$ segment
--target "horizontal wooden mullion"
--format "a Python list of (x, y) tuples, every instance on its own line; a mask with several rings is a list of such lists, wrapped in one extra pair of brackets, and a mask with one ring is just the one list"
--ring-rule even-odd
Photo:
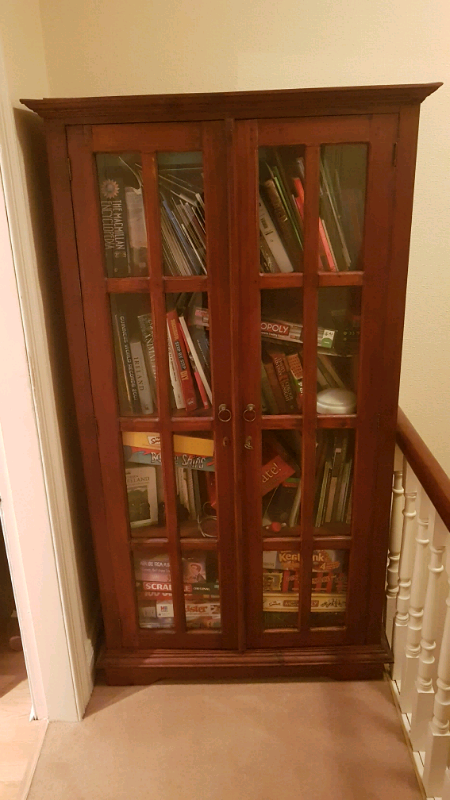
[(170, 421), (170, 427), (173, 432), (209, 431), (214, 430), (214, 419), (210, 416), (200, 417), (194, 416), (190, 418), (186, 417), (180, 418), (176, 417), (172, 417)]
[(139, 293), (148, 294), (151, 289), (151, 279), (148, 277), (125, 277), (123, 278), (105, 278), (105, 288), (108, 293), (118, 294), (127, 293)]
[(343, 286), (362, 286), (364, 283), (364, 271), (346, 271), (344, 272), (318, 272), (318, 283), (319, 287), (327, 287), (334, 286), (338, 287)]
[(291, 273), (279, 273), (273, 274), (261, 273), (259, 277), (260, 289), (275, 289), (301, 287), (303, 286), (303, 273), (293, 272)]
[(127, 417), (119, 417), (119, 427), (121, 431), (152, 432), (159, 432), (161, 429), (161, 422), (159, 416), (147, 415), (145, 416)]
[(303, 419), (301, 415), (287, 414), (281, 415), (263, 415), (261, 421), (261, 428), (264, 430), (271, 430), (296, 429), (301, 430)]
[(263, 551), (280, 550), (284, 550), (282, 549), (297, 551), (301, 551), (301, 540), (299, 536), (282, 536), (276, 537), (272, 536), (263, 539)]
[(357, 415), (317, 415), (317, 427), (320, 428), (334, 429), (351, 428), (357, 428)]
[(133, 552), (136, 551), (157, 550), (159, 551), (163, 550), (168, 552), (169, 545), (169, 541), (167, 537), (154, 537), (156, 538), (138, 539), (134, 539), (130, 540), (130, 548)]
[(188, 538), (183, 538), (180, 540), (180, 544), (182, 552), (193, 550), (218, 551), (218, 540), (211, 538), (204, 538), (190, 537)]
[(182, 276), (178, 277), (174, 276), (163, 276), (163, 289), (165, 293), (196, 292), (207, 292), (209, 287), (209, 280), (207, 276)]
[(339, 535), (319, 535), (316, 528), (313, 539), (314, 549), (340, 549), (347, 550), (351, 549), (352, 544), (352, 540), (349, 536)]

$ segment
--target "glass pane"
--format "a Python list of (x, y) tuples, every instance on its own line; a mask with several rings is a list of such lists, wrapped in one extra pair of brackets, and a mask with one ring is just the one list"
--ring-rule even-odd
[(126, 485), (130, 528), (132, 538), (152, 538), (165, 536), (165, 516), (163, 482), (161, 462), (161, 447), (159, 433), (128, 431), (122, 432)]
[(280, 628), (298, 629), (299, 593), (300, 567), (300, 553), (295, 551), (263, 551), (263, 624), (265, 630)]
[(293, 531), (289, 530), (299, 525), (301, 498), (301, 431), (288, 430), (284, 431), (262, 431), (262, 517), (263, 535), (271, 537), (275, 535), (294, 535)]
[(203, 180), (203, 165), (201, 152), (189, 153), (158, 153), (158, 170), (164, 274), (178, 276), (201, 275), (206, 273), (206, 237)]
[(148, 275), (147, 238), (143, 197), (142, 166), (140, 154), (131, 153), (121, 154), (97, 154), (96, 159), (106, 272), (107, 276), (111, 278)]
[(259, 218), (260, 240), (260, 271), (267, 273), (303, 271), (303, 229), (304, 195), (300, 164), (304, 163), (304, 147), (265, 147), (259, 149)]
[(312, 627), (326, 627), (345, 624), (346, 597), (347, 593), (349, 551), (341, 549), (337, 550), (328, 549), (324, 550), (316, 549), (313, 553), (311, 606), (310, 623)]
[(367, 158), (367, 144), (338, 144), (336, 145), (323, 145), (321, 149), (320, 176), (320, 208), (319, 237), (320, 269), (329, 271), (363, 270), (361, 257), (364, 222)]
[(210, 356), (208, 294), (199, 293), (166, 294), (169, 366), (172, 408), (188, 413), (198, 414), (201, 409), (211, 409), (212, 401), (212, 390)]
[(117, 376), (119, 407), (121, 415), (147, 415), (155, 413), (157, 409), (156, 380), (156, 367), (153, 334), (153, 324), (149, 296), (141, 294), (119, 294), (110, 296), (114, 347)]
[(261, 295), (261, 346), (262, 350), (261, 377), (261, 401), (263, 414), (286, 414), (300, 413), (302, 406), (303, 379), (302, 344), (302, 325), (303, 293), (301, 289), (281, 289), (277, 290), (262, 290)]
[(173, 443), (175, 462), (175, 472), (177, 496), (177, 511), (179, 527), (181, 537), (194, 537), (217, 538), (217, 530), (216, 494), (213, 433), (204, 432), (173, 434)]
[(136, 585), (136, 595), (139, 625), (141, 628), (164, 629), (174, 629), (174, 621), (171, 576), (169, 557), (167, 553), (150, 553), (134, 552), (134, 566)]
[(217, 631), (221, 626), (220, 602), (217, 553), (212, 551), (205, 551), (197, 550), (183, 554), (183, 571), (185, 598), (186, 624), (188, 629), (213, 629)]
[[(314, 514), (314, 527), (325, 529), (324, 533), (330, 533), (330, 526), (340, 525), (349, 526), (351, 522), (354, 454), (354, 430), (319, 430), (317, 437), (316, 462), (316, 484)], [(350, 533), (346, 529), (342, 533)]]
[(361, 291), (359, 287), (331, 287), (319, 289), (318, 306), (319, 335), (318, 340), (317, 373), (317, 410), (319, 414), (352, 414), (356, 411), (361, 314)]

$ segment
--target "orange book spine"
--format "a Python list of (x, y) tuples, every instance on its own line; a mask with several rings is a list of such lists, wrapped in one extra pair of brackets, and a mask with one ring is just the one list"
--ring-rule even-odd
[(176, 310), (167, 312), (167, 318), (170, 335), (175, 356), (174, 360), (175, 366), (180, 382), (184, 400), (187, 412), (197, 409), (197, 402), (194, 385), (191, 373), (187, 354), (178, 317)]
[[(327, 236), (324, 227), (322, 219), (319, 218), (319, 269), (322, 265), (321, 260), (321, 254), (325, 258), (328, 269), (332, 272), (337, 272), (337, 266), (329, 244)], [(304, 189), (300, 178), (294, 178), (294, 184), (297, 195), (295, 199), (298, 210), (302, 220), (304, 220)]]

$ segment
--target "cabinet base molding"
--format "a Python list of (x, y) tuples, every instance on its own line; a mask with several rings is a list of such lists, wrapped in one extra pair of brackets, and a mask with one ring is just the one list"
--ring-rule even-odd
[(164, 679), (187, 680), (237, 679), (326, 677), (339, 680), (356, 680), (379, 679), (383, 676), (384, 665), (393, 661), (390, 652), (381, 645), (311, 648), (283, 650), (249, 650), (243, 653), (232, 651), (195, 651), (177, 650), (129, 652), (106, 650), (99, 656), (98, 667), (109, 685), (147, 685)]

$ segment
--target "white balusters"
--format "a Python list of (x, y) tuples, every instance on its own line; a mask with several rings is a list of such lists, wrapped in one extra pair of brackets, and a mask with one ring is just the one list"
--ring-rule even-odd
[(416, 509), (415, 505), (418, 487), (418, 481), (410, 466), (405, 462), (403, 477), (405, 503), (403, 513), (403, 526), (401, 552), (398, 571), (398, 590), (395, 616), (393, 629), (392, 646), (394, 657), (392, 676), (394, 680), (400, 680), (405, 651), (410, 599), (411, 583), (415, 551)]
[(386, 582), (386, 601), (385, 624), (386, 634), (389, 644), (392, 645), (393, 627), (398, 591), (398, 577), (402, 538), (404, 498), (403, 477), (403, 457), (400, 450), (396, 448), (393, 483), (393, 492), (391, 512), (390, 536)]
[(441, 518), (436, 514), (434, 530), (431, 536), (429, 572), (423, 615), (421, 647), (420, 651), (417, 676), (412, 703), (412, 715), (410, 737), (414, 750), (422, 751), (425, 746), (428, 727), (433, 711), (434, 695), (433, 678), (435, 658), (439, 592), (440, 584), (444, 571), (443, 560), (447, 532)]
[(433, 531), (435, 511), (422, 487), (417, 495), (420, 499), (418, 503), (419, 511), (417, 522), (416, 547), (413, 572), (411, 584), (411, 593), (405, 651), (402, 668), (401, 679), (400, 705), (403, 712), (407, 713), (411, 712), (419, 658), (424, 604), (427, 585), (428, 572), (427, 567), (428, 563), (429, 525)]
[(438, 666), (438, 675), (436, 683), (437, 690), (434, 699), (433, 716), (428, 728), (425, 747), (425, 756), (423, 782), (428, 796), (441, 796), (446, 769), (450, 752), (450, 733), (449, 726), (450, 704), (450, 593), (446, 601), (447, 608), (442, 639), (442, 643)]

